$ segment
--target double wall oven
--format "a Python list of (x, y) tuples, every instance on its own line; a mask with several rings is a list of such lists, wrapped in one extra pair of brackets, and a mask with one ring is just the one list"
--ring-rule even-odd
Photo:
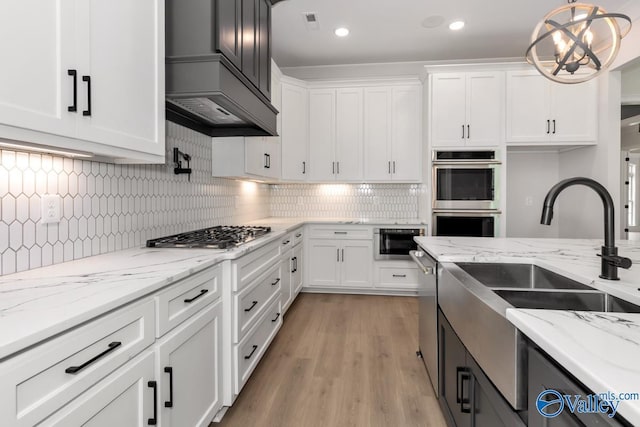
[(501, 163), (497, 151), (434, 151), (432, 161), (432, 209), (433, 213), (432, 226), (432, 236), (462, 236), (495, 237), (499, 228), (500, 214), (500, 167)]

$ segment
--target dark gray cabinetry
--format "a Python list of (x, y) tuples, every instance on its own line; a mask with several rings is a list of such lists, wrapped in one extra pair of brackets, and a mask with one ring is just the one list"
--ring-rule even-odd
[(215, 33), (215, 49), (220, 52), (239, 69), (242, 69), (242, 49), (243, 45), (242, 34), (243, 17), (241, 0), (216, 0), (215, 8), (216, 26), (217, 30)]
[(439, 327), (440, 393), (439, 400), (448, 424), (452, 427), (525, 427), (524, 422), (494, 387), (468, 352), (443, 314), (439, 312)]
[[(536, 401), (541, 392), (549, 389), (557, 391), (562, 395), (580, 396), (584, 398), (591, 393), (565, 373), (543, 354), (533, 346), (530, 346), (528, 352), (528, 376), (529, 380), (528, 393), (528, 426), (535, 427), (614, 427), (631, 426), (623, 420), (609, 418), (605, 415), (585, 413), (573, 413), (565, 406), (564, 410), (556, 417), (548, 418), (540, 414), (536, 408)], [(553, 406), (548, 409), (552, 411), (557, 409)]]
[[(242, 0), (242, 65), (241, 69), (243, 74), (257, 87), (259, 86), (259, 62), (258, 58), (259, 48), (259, 21), (258, 23), (259, 3), (264, 0)], [(219, 2), (230, 1), (228, 0), (217, 0)]]
[(258, 54), (259, 72), (259, 82), (258, 86), (262, 93), (270, 99), (271, 89), (271, 7), (268, 0), (259, 0), (258, 9), (258, 25), (259, 29), (258, 34), (258, 42), (259, 50)]

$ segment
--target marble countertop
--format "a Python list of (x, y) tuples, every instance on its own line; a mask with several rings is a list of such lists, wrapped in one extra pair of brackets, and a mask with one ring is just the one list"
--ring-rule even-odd
[[(640, 393), (640, 314), (607, 313), (551, 310), (513, 309), (507, 309), (507, 317), (515, 326), (592, 391), (596, 393), (611, 392)], [(582, 239), (528, 239), (506, 238), (421, 237), (415, 239), (425, 251), (441, 262), (517, 262), (532, 263), (640, 305), (640, 242), (618, 241), (619, 255), (631, 258), (634, 265), (628, 270), (619, 269), (620, 281), (607, 281), (598, 277), (600, 270), (600, 259), (596, 254), (600, 252), (601, 241)], [(634, 425), (640, 425), (640, 401), (622, 401), (617, 412)]]
[(172, 283), (225, 260), (235, 259), (255, 249), (281, 237), (286, 233), (306, 223), (329, 224), (337, 225), (358, 223), (367, 224), (417, 224), (420, 220), (380, 220), (361, 218), (279, 218), (269, 217), (243, 224), (272, 226), (272, 232), (263, 237), (229, 250), (193, 249), (137, 248), (90, 257), (0, 277), (0, 360), (50, 337), (137, 299), (153, 293)]

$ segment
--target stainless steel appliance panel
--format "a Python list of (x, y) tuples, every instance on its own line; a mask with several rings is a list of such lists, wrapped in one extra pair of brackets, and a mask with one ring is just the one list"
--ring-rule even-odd
[(418, 292), (419, 310), (419, 350), (426, 368), (436, 395), (439, 396), (438, 342), (438, 335), (437, 280), (437, 262), (424, 252), (419, 250), (410, 252), (411, 257), (421, 270), (420, 283), (420, 287)]
[(432, 236), (439, 236), (478, 237), (496, 237), (498, 233), (500, 217), (501, 212), (497, 210), (475, 211), (470, 210), (466, 211), (463, 210), (459, 211), (434, 211), (432, 221)]

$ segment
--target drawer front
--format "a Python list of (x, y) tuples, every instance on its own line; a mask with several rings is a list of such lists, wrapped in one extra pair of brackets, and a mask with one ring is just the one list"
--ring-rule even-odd
[(281, 326), (282, 322), (280, 299), (275, 299), (258, 322), (240, 344), (234, 346), (234, 358), (235, 362), (234, 371), (234, 390), (235, 394), (239, 393), (278, 331)]
[(252, 326), (257, 318), (262, 315), (267, 305), (271, 302), (275, 295), (280, 295), (282, 280), (282, 275), (289, 272), (281, 272), (281, 265), (279, 262), (254, 282), (245, 288), (240, 294), (234, 295), (234, 310), (236, 322), (234, 322), (234, 342), (239, 342), (246, 333)]
[(205, 270), (173, 284), (165, 291), (155, 296), (157, 312), (157, 318), (156, 337), (160, 337), (179, 324), (190, 317), (198, 311), (221, 296), (222, 268), (220, 264)]
[(249, 284), (267, 268), (278, 261), (280, 254), (281, 238), (240, 258), (232, 263), (232, 281), (233, 291), (237, 292)]
[(419, 276), (420, 270), (416, 268), (396, 267), (390, 267), (385, 266), (377, 268), (378, 278), (375, 285), (376, 288), (392, 288), (415, 289), (419, 288), (419, 282), (420, 278)]
[(293, 238), (293, 244), (294, 246), (302, 242), (304, 238), (304, 227), (300, 227), (292, 232)]
[(9, 425), (22, 426), (33, 426), (66, 404), (133, 357), (154, 342), (154, 333), (155, 305), (151, 298), (144, 302), (120, 309), (59, 336), (0, 364), (0, 395), (3, 399), (3, 403), (0, 407), (0, 418)]
[(372, 239), (372, 228), (368, 226), (332, 227), (320, 226), (314, 226), (310, 228), (309, 238), (337, 239), (359, 239), (368, 240)]
[(284, 253), (294, 246), (294, 234), (292, 233), (287, 233), (287, 234), (283, 236), (280, 240), (280, 253)]

